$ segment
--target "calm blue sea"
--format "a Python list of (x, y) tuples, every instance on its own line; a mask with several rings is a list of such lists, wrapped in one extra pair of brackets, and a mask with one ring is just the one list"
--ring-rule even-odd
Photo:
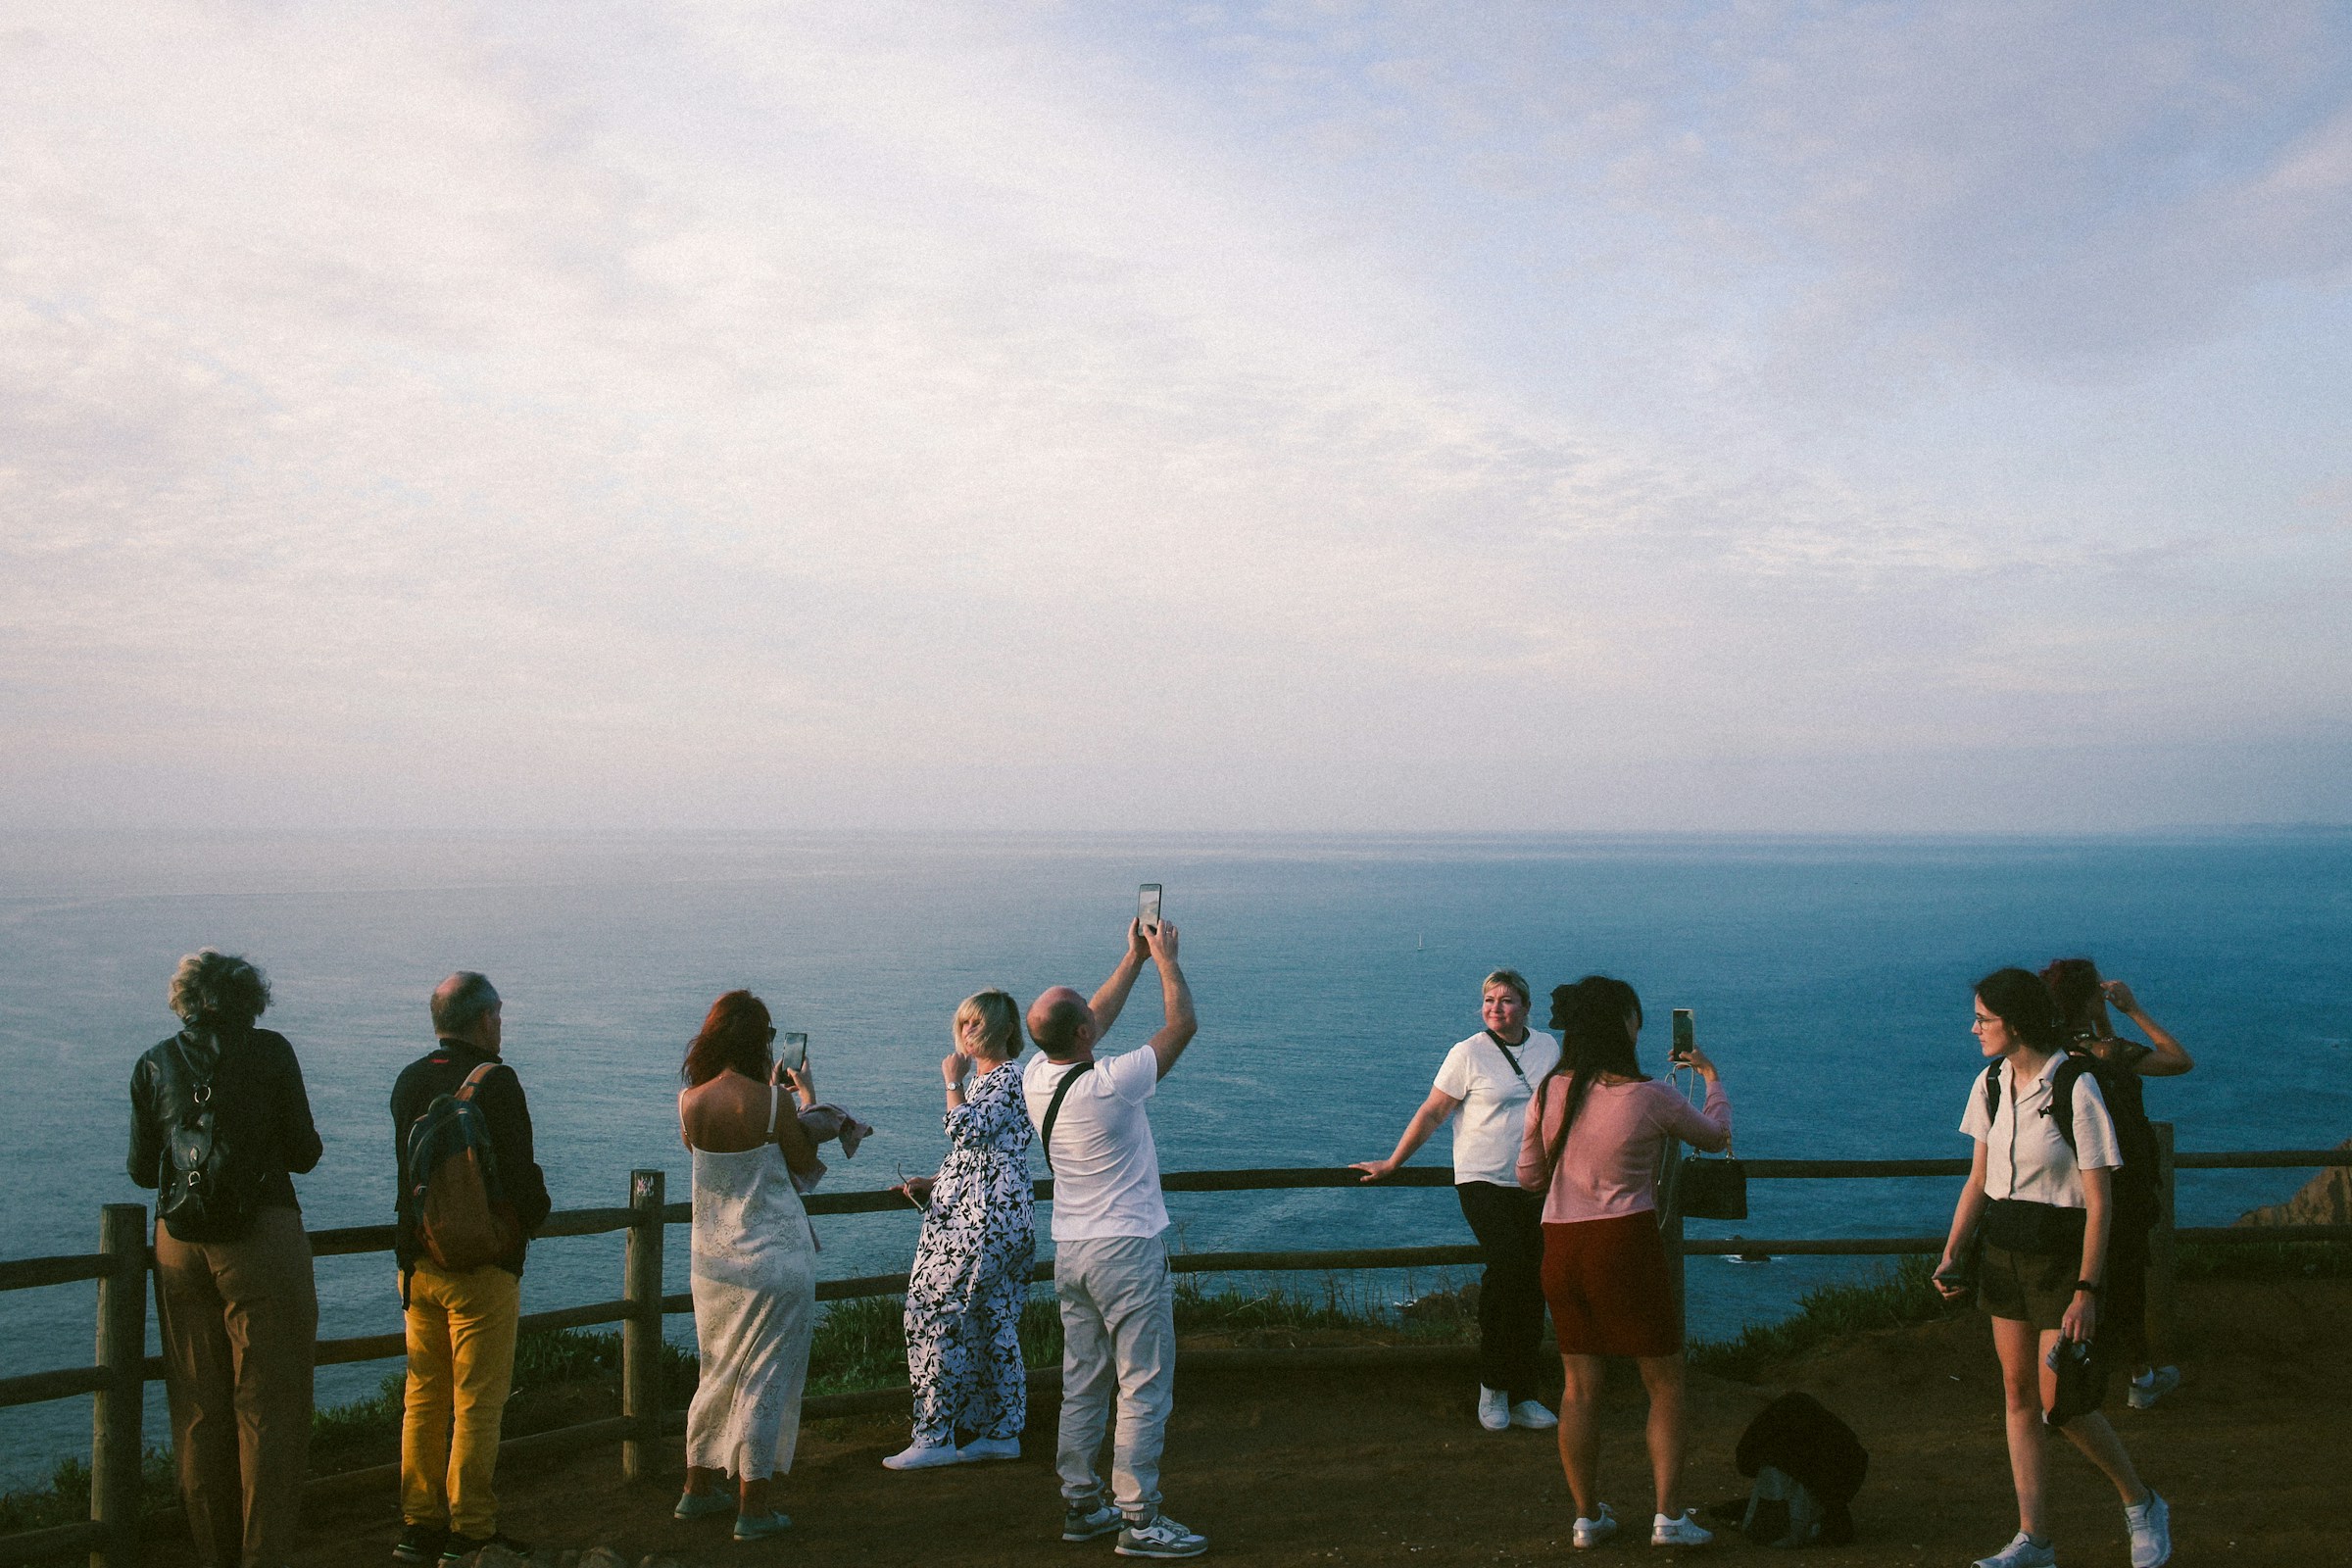
[[(137, 1053), (172, 1030), (165, 985), (178, 956), (206, 944), (247, 954), (270, 972), (277, 999), (268, 1017), (300, 1051), (327, 1153), (300, 1193), (318, 1227), (387, 1220), (392, 1195), (387, 1092), (398, 1067), (430, 1043), (424, 998), (451, 968), (484, 969), (506, 996), (507, 1055), (524, 1076), (558, 1205), (619, 1203), (631, 1166), (666, 1167), (674, 1197), (687, 1188), (672, 1107), (682, 1048), (716, 993), (748, 985), (810, 1039), (820, 1089), (883, 1129), (830, 1183), (864, 1190), (930, 1167), (941, 1152), (937, 1067), (955, 1002), (992, 983), (1025, 997), (1055, 981), (1092, 988), (1117, 956), (1137, 881), (1162, 881), (1202, 1017), (1202, 1033), (1153, 1108), (1167, 1168), (1340, 1163), (1386, 1153), (1448, 1044), (1476, 1029), (1479, 977), (1510, 964), (1544, 988), (1596, 969), (1632, 979), (1655, 1019), (1689, 1005), (1737, 1103), (1740, 1152), (1755, 1155), (1950, 1156), (1974, 1060), (1968, 983), (1992, 966), (2084, 952), (2127, 980), (2199, 1057), (2198, 1072), (2148, 1094), (2189, 1149), (2330, 1146), (2352, 1132), (2352, 835), (2319, 832), (2161, 839), (2043, 840), (1506, 837), (954, 838), (719, 834), (588, 837), (0, 837), (1, 1257), (90, 1249), (101, 1203), (141, 1198), (122, 1173), (128, 1070)], [(1415, 1245), (1468, 1240), (1449, 1193), (1385, 1191), (1197, 1196), (1172, 1202), (1182, 1246)], [(1760, 1183), (1748, 1235), (1916, 1233), (1942, 1227), (1952, 1182)], [(1692, 1328), (1713, 1335), (1785, 1311), (1807, 1285), (1867, 1265), (1799, 1259), (1755, 1266), (1693, 1260)], [(0, 1374), (87, 1360), (92, 1286), (0, 1296)], [(0, 1411), (0, 1485), (21, 1485), (87, 1446), (87, 1402)], [(532, 1310), (617, 1295), (618, 1240), (590, 1237), (534, 1248), (525, 1299)], [(323, 1334), (389, 1331), (399, 1322), (389, 1258), (334, 1258), (320, 1262)], [(834, 1219), (821, 1225), (827, 1274), (902, 1269), (915, 1235), (912, 1213)], [(2183, 1218), (2213, 1224), (2293, 1189), (2292, 1173), (2193, 1173), (2182, 1180)], [(1147, 978), (1110, 1045), (1140, 1045), (1159, 1007)], [(322, 1372), (322, 1398), (368, 1391), (391, 1363)], [(684, 1235), (673, 1232), (671, 1290), (683, 1290)]]

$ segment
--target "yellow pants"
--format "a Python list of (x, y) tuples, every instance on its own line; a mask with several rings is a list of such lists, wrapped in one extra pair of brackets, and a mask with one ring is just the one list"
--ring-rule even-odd
[(441, 1526), (479, 1540), (497, 1532), (497, 1501), (492, 1488), (505, 1404), (510, 1391), (519, 1312), (520, 1278), (493, 1264), (463, 1274), (444, 1273), (427, 1260), (418, 1262), (411, 1278), (406, 1315), (407, 1374), (400, 1467), (404, 1523)]

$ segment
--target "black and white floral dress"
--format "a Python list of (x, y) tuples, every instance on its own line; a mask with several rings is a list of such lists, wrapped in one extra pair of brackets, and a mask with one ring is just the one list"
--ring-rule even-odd
[(947, 1111), (944, 1126), (952, 1148), (940, 1167), (921, 1231), (906, 1298), (905, 1325), (914, 1408), (913, 1437), (917, 1445), (953, 1445), (958, 1428), (982, 1438), (1012, 1439), (1024, 1430), (1027, 1381), (1017, 1332), (1036, 1253), (1028, 1151), (1034, 1136), (1016, 1066), (1007, 1061), (973, 1079), (964, 1105)]

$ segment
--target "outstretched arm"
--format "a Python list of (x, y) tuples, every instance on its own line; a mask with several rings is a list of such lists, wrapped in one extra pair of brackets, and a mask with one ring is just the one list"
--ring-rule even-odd
[(1386, 1159), (1353, 1163), (1349, 1168), (1362, 1172), (1364, 1181), (1376, 1181), (1391, 1175), (1405, 1163), (1459, 1107), (1463, 1101), (1435, 1088), (1408, 1122), (1392, 1154)]
[(1165, 1012), (1165, 1023), (1151, 1039), (1150, 1046), (1157, 1059), (1157, 1076), (1165, 1078), (1198, 1031), (1190, 989), (1177, 963), (1178, 933), (1174, 923), (1163, 921), (1150, 929), (1131, 927), (1141, 932), (1159, 970)]
[(1095, 1020), (1097, 1040), (1107, 1035), (1123, 1008), (1150, 951), (1140, 920), (1131, 920), (1128, 931), (1128, 947), (1110, 975), (1090, 1000), (1089, 1005)]

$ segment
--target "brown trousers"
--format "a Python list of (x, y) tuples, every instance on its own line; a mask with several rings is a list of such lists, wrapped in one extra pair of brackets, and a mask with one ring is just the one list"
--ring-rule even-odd
[(311, 1248), (297, 1208), (261, 1209), (247, 1235), (231, 1243), (181, 1243), (159, 1223), (155, 1241), (157, 1296), (179, 1490), (200, 1559), (216, 1568), (278, 1568), (293, 1557), (311, 1433), (318, 1310)]

